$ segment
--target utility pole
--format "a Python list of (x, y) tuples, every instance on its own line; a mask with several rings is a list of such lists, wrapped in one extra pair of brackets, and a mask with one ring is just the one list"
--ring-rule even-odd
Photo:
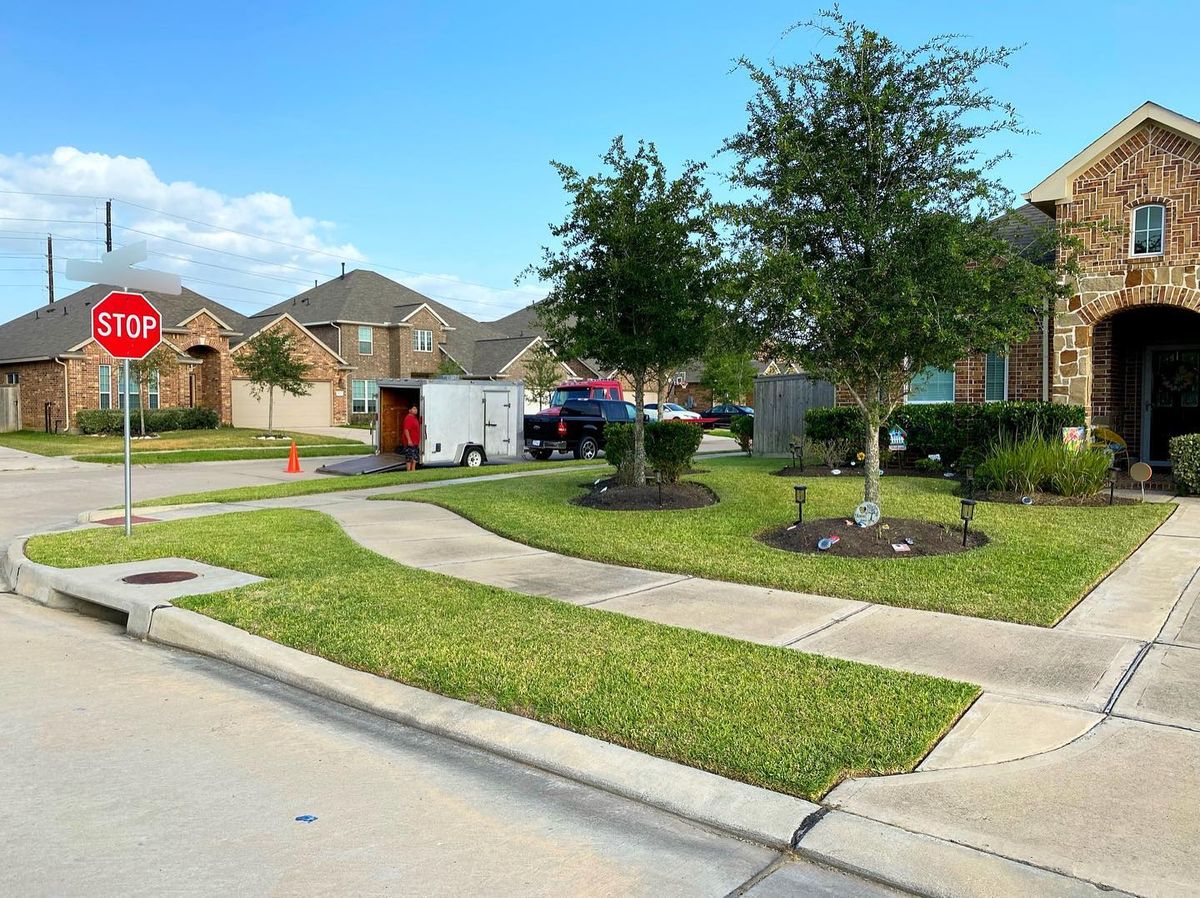
[(47, 235), (47, 268), (49, 304), (55, 303), (54, 279), (53, 260), (53, 252), (52, 235)]
[(112, 233), (112, 199), (106, 200), (106, 251), (111, 253), (113, 248)]

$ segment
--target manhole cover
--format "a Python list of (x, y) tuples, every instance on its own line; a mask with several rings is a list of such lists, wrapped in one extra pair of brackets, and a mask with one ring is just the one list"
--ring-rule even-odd
[(199, 574), (188, 571), (156, 571), (134, 574), (121, 578), (124, 583), (139, 585), (147, 585), (173, 583), (186, 581), (197, 578)]

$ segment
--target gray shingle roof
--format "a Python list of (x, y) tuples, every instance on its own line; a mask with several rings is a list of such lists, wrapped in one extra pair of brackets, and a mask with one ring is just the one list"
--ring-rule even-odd
[(498, 374), (524, 350), (537, 337), (527, 336), (517, 336), (475, 340), (473, 362), (474, 366), (473, 373)]
[[(87, 341), (91, 334), (91, 307), (115, 288), (102, 285), (94, 285), (67, 296), (52, 305), (43, 305), (0, 326), (0, 362), (57, 356)], [(185, 287), (180, 295), (174, 296), (147, 292), (146, 296), (162, 314), (164, 328), (174, 327), (204, 308), (235, 332), (247, 333), (251, 330), (245, 317), (231, 309)]]
[(1015, 209), (1009, 214), (996, 220), (998, 233), (1007, 241), (1022, 251), (1031, 250), (1033, 254), (1031, 261), (1054, 263), (1054, 246), (1046, 241), (1047, 229), (1054, 224), (1054, 219), (1043, 212), (1031, 203), (1027, 203)]

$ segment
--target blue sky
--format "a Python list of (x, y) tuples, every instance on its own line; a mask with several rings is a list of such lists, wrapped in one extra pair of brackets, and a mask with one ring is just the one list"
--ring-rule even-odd
[[(306, 247), (301, 251), (188, 225), (117, 204), (118, 223), (259, 259), (261, 264), (154, 239), (150, 247), (180, 258), (152, 258), (153, 264), (207, 279), (195, 288), (246, 313), (336, 272), (340, 256), (380, 270), (481, 318), (498, 317), (537, 294), (536, 284), (514, 292), (513, 280), (547, 239), (546, 224), (563, 216), (563, 194), (547, 161), (553, 157), (590, 170), (614, 134), (654, 139), (668, 162), (712, 157), (723, 138), (740, 127), (750, 89), (745, 75), (731, 72), (733, 58), (803, 60), (818, 43), (812, 32), (780, 33), (824, 4), (795, 3), (223, 3), (110, 4), (9, 4), (0, 25), (1, 189), (108, 195)], [(1023, 192), (1147, 98), (1197, 118), (1200, 102), (1192, 54), (1158, 51), (1171, 27), (1194, 29), (1194, 3), (1161, 2), (1152, 6), (1092, 0), (1087, 3), (843, 3), (844, 12), (905, 43), (946, 31), (962, 33), (968, 44), (1025, 44), (1012, 69), (988, 72), (988, 86), (1016, 106), (1034, 134), (1013, 138), (1000, 175), (1016, 192)], [(30, 272), (0, 272), (0, 284), (38, 284), (35, 236), (46, 231), (96, 238), (95, 228), (16, 220), (22, 217), (93, 221), (97, 202), (45, 199), (32, 205), (11, 194), (0, 198), (2, 268), (30, 267)], [(0, 287), (0, 321), (44, 301), (38, 287)], [(58, 254), (95, 256), (95, 243), (63, 243)], [(50, 158), (58, 147), (75, 147), (83, 156)]]

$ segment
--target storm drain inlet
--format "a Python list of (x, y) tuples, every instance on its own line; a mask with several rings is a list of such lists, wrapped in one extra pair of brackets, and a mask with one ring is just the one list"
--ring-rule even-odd
[(152, 585), (182, 582), (198, 578), (200, 575), (194, 572), (177, 570), (168, 570), (164, 571), (154, 571), (132, 574), (121, 578), (122, 582), (134, 585)]

